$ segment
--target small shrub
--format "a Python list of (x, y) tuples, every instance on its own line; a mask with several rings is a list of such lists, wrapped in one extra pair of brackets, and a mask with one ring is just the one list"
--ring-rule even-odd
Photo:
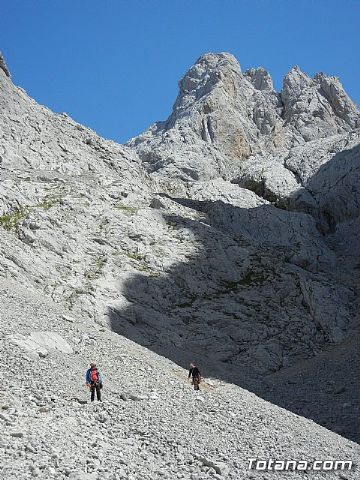
[(136, 253), (126, 252), (127, 257), (134, 260), (139, 261), (143, 260), (144, 258), (144, 256), (138, 253)]
[(4, 229), (9, 231), (15, 228), (21, 220), (25, 218), (28, 214), (28, 208), (21, 207), (17, 208), (16, 208), (12, 211), (1, 216), (0, 217), (0, 224)]
[(133, 215), (137, 213), (138, 212), (138, 208), (133, 207), (125, 205), (120, 202), (119, 202), (114, 205), (115, 207), (116, 208), (121, 210), (128, 214)]
[(108, 218), (104, 217), (101, 221), (99, 225), (99, 231), (102, 232), (105, 228), (110, 223)]
[(58, 203), (60, 199), (60, 197), (56, 197), (46, 196), (43, 200), (36, 205), (36, 207), (41, 208), (45, 211), (47, 211), (52, 207)]
[(148, 273), (150, 277), (155, 278), (160, 276), (160, 273), (153, 270), (146, 265), (142, 264), (141, 264), (136, 267), (137, 269), (137, 270)]
[(85, 278), (90, 281), (93, 280), (98, 279), (102, 274), (103, 267), (104, 267), (107, 262), (107, 258), (104, 256), (99, 256), (95, 261), (93, 267), (86, 271), (84, 273)]

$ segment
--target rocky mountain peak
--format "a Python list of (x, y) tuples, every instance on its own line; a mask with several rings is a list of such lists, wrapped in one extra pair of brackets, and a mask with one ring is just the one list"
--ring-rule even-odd
[(226, 177), (232, 169), (240, 168), (239, 162), (256, 155), (277, 154), (310, 141), (335, 135), (350, 132), (359, 125), (359, 110), (347, 95), (338, 79), (319, 74), (312, 78), (295, 65), (284, 78), (281, 93), (276, 92), (270, 75), (264, 67), (252, 68), (242, 73), (239, 63), (233, 55), (226, 53), (207, 53), (199, 58), (179, 82), (179, 92), (171, 115), (166, 121), (155, 124), (145, 133), (130, 141), (128, 145), (134, 148), (150, 171), (160, 171), (164, 174), (190, 180), (214, 178), (219, 175)]
[(271, 77), (267, 70), (262, 67), (252, 68), (243, 73), (247, 79), (248, 79), (257, 90), (268, 90), (272, 91), (274, 90), (272, 78)]
[(304, 73), (296, 66), (284, 77), (283, 86), (280, 96), (283, 103), (283, 117), (286, 125), (292, 126), (296, 138), (299, 134), (305, 141), (309, 141), (349, 131), (357, 127), (359, 120), (359, 110), (346, 93), (340, 81), (335, 77), (330, 77), (318, 72), (313, 79)]
[(211, 92), (216, 86), (229, 80), (229, 78), (240, 76), (241, 72), (240, 65), (234, 56), (228, 53), (206, 53), (200, 57), (179, 82), (179, 93), (173, 109), (175, 114)]
[(239, 63), (237, 59), (231, 54), (226, 52), (214, 53), (206, 53), (200, 56), (194, 64), (184, 76), (190, 76), (197, 70), (202, 70), (208, 72), (212, 71), (227, 70), (228, 68), (232, 68), (237, 71), (241, 72), (241, 68)]
[(312, 79), (306, 74), (302, 72), (298, 66), (294, 66), (285, 76), (283, 82), (283, 87), (281, 93), (282, 98), (285, 104), (289, 99), (298, 97), (304, 89), (310, 87), (313, 83)]
[(360, 124), (360, 114), (358, 108), (345, 91), (338, 77), (328, 76), (322, 73), (317, 73), (314, 78), (314, 80), (319, 86), (319, 93), (324, 96), (331, 106), (335, 114), (342, 119), (352, 128), (357, 128)]

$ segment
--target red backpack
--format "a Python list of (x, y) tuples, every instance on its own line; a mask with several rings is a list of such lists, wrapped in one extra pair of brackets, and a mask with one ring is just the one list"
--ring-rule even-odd
[(96, 384), (99, 380), (98, 370), (95, 368), (90, 370), (90, 381), (92, 382), (96, 382)]

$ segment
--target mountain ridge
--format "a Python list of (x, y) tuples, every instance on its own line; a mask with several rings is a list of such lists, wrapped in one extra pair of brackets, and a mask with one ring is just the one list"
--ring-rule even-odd
[[(286, 83), (287, 118), (281, 116), (281, 106), (270, 77), (263, 68), (239, 72), (234, 59), (210, 54), (201, 58), (180, 81), (180, 91), (172, 116), (123, 145), (105, 140), (64, 114), (54, 114), (28, 97), (22, 89), (15, 87), (4, 69), (0, 68), (1, 144), (0, 157), (0, 277), (47, 298), (77, 318), (106, 332), (110, 330), (183, 367), (194, 359), (205, 368), (206, 376), (235, 384), (331, 428), (342, 427), (343, 436), (359, 441), (355, 384), (344, 378), (350, 408), (342, 408), (338, 401), (335, 421), (331, 422), (331, 400), (320, 395), (332, 370), (314, 388), (314, 401), (306, 396), (306, 404), (296, 407), (291, 404), (291, 387), (269, 385), (277, 374), (302, 365), (326, 349), (341, 346), (358, 329), (358, 291), (360, 176), (358, 111), (334, 78), (319, 75), (313, 80), (293, 69)], [(348, 358), (339, 357), (344, 373)], [(18, 345), (14, 361), (24, 355)], [(67, 320), (60, 319), (61, 328), (66, 331)], [(313, 361), (314, 369), (308, 380), (315, 376), (317, 364)]]

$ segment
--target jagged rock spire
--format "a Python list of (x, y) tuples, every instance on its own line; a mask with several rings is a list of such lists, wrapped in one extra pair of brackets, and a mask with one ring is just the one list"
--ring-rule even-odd
[(239, 63), (233, 55), (226, 53), (206, 53), (198, 59), (179, 82), (179, 93), (168, 121), (158, 123), (147, 132), (130, 142), (145, 162), (149, 162), (152, 171), (165, 168), (170, 176), (179, 174), (179, 170), (183, 172), (186, 178), (208, 178), (226, 171), (233, 165), (253, 155), (274, 153), (313, 140), (351, 131), (359, 125), (359, 110), (347, 95), (338, 79), (320, 74), (312, 78), (295, 65), (283, 79), (283, 87), (280, 93), (275, 91), (270, 75), (264, 67), (252, 68), (242, 73)]
[(226, 53), (206, 53), (199, 58), (191, 68), (190, 68), (179, 82), (179, 93), (174, 106), (174, 111), (177, 112), (187, 107), (194, 102), (208, 94), (218, 85), (222, 82), (241, 75), (241, 66), (233, 55)]
[(244, 74), (257, 90), (273, 90), (273, 82), (271, 77), (267, 70), (262, 67), (252, 68), (246, 71)]

